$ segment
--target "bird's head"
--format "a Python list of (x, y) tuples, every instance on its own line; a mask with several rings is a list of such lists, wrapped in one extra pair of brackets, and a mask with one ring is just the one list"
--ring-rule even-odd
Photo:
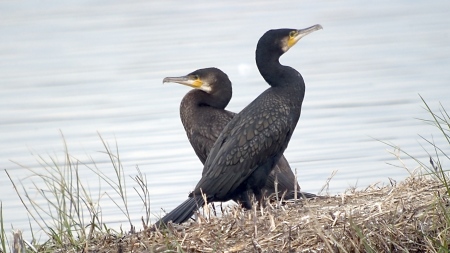
[(207, 93), (212, 94), (216, 91), (220, 89), (231, 89), (231, 83), (228, 77), (224, 72), (217, 68), (209, 68), (199, 69), (184, 76), (176, 77), (167, 77), (163, 79), (163, 83), (177, 83), (181, 84), (197, 89), (199, 89)]
[(275, 29), (267, 31), (259, 40), (257, 48), (263, 48), (270, 51), (274, 52), (278, 52), (278, 56), (286, 52), (297, 43), (300, 39), (309, 34), (315, 31), (322, 29), (321, 25), (318, 24), (304, 29), (289, 29), (285, 28), (281, 29)]

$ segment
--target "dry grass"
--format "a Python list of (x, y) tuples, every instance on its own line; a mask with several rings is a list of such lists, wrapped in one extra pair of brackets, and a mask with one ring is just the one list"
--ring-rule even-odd
[(448, 198), (445, 187), (439, 181), (421, 176), (406, 179), (397, 185), (382, 186), (374, 185), (362, 191), (349, 191), (341, 195), (286, 203), (282, 207), (270, 204), (263, 209), (244, 211), (237, 207), (229, 208), (222, 217), (198, 218), (199, 222), (193, 222), (183, 225), (172, 225), (167, 229), (159, 231), (146, 231), (119, 238), (109, 235), (103, 235), (90, 242), (89, 252), (394, 252), (439, 252), (440, 247), (448, 248), (446, 242), (450, 240), (448, 228)]

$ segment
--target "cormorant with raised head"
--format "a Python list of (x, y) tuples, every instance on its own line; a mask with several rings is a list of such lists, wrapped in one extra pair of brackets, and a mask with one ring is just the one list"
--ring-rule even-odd
[[(180, 106), (180, 117), (188, 138), (196, 154), (202, 163), (204, 164), (211, 149), (214, 143), (228, 122), (234, 117), (235, 113), (225, 110), (232, 96), (232, 84), (228, 77), (224, 72), (217, 68), (212, 67), (197, 70), (185, 76), (164, 78), (163, 83), (170, 82), (186, 85), (195, 89), (190, 91), (183, 97)], [(286, 199), (292, 199), (295, 195), (295, 189), (298, 192), (297, 197), (316, 197), (312, 193), (300, 192), (300, 188), (286, 158), (282, 156), (270, 174), (268, 179), (263, 189), (264, 194), (271, 195), (276, 191)], [(233, 199), (233, 200), (246, 206), (242, 199)], [(277, 185), (275, 188), (275, 181), (277, 181)]]
[[(169, 221), (180, 223), (185, 221), (191, 217), (195, 210), (204, 205), (205, 200), (209, 202), (248, 198), (247, 191), (252, 191), (259, 202), (263, 198), (262, 190), (272, 169), (282, 155), (288, 144), (299, 119), (306, 86), (299, 72), (288, 66), (284, 66), (279, 63), (279, 57), (287, 51), (303, 37), (311, 32), (321, 29), (320, 24), (304, 29), (284, 29), (270, 30), (261, 37), (257, 45), (256, 54), (256, 60), (257, 66), (262, 76), (271, 87), (261, 94), (230, 121), (219, 136), (205, 162), (202, 177), (193, 191), (189, 194), (189, 198), (155, 224), (158, 226)], [(251, 203), (247, 199), (245, 208), (251, 208)], [(183, 210), (182, 215), (179, 210)]]

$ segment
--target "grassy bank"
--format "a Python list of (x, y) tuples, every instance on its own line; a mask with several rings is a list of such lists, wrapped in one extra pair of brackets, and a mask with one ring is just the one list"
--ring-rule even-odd
[[(437, 114), (424, 102), (425, 108), (430, 114), (430, 119), (425, 121), (438, 129), (448, 144), (444, 147), (437, 147), (432, 140), (423, 138), (432, 148), (433, 152), (429, 154), (429, 161), (425, 162), (416, 159), (407, 152), (392, 144), (385, 143), (400, 153), (416, 160), (420, 168), (411, 172), (410, 177), (401, 182), (392, 182), (388, 185), (373, 185), (358, 191), (351, 189), (337, 196), (324, 196), (314, 199), (283, 202), (267, 202), (266, 207), (245, 211), (238, 207), (227, 207), (220, 217), (215, 216), (212, 208), (207, 208), (198, 214), (197, 220), (181, 225), (170, 225), (165, 230), (149, 231), (150, 221), (149, 194), (145, 176), (137, 169), (137, 176), (132, 178), (145, 211), (140, 224), (133, 224), (128, 211), (126, 179), (116, 145), (112, 147), (102, 140), (107, 155), (115, 172), (116, 178), (109, 178), (99, 170), (94, 161), (88, 165), (70, 156), (67, 147), (64, 162), (53, 158), (38, 157), (41, 167), (38, 171), (26, 168), (33, 176), (34, 180), (40, 180), (39, 187), (27, 189), (10, 177), (11, 182), (30, 217), (30, 224), (35, 224), (50, 238), (43, 243), (34, 238), (29, 243), (20, 239), (20, 232), (15, 231), (14, 237), (6, 230), (0, 202), (0, 252), (213, 252), (390, 252), (394, 251), (409, 252), (448, 252), (450, 239), (450, 189), (448, 172), (444, 169), (442, 163), (450, 161), (447, 150), (450, 146), (450, 117), (442, 105)], [(104, 198), (112, 200), (118, 209), (128, 220), (127, 229), (116, 231), (102, 221), (101, 203)], [(79, 175), (79, 166), (87, 166), (101, 183), (109, 187), (106, 192), (91, 193)], [(37, 193), (45, 202), (38, 202), (33, 198)]]
[(411, 177), (400, 183), (382, 187), (374, 185), (362, 191), (350, 191), (338, 196), (320, 198), (298, 202), (287, 202), (282, 207), (273, 203), (262, 210), (244, 211), (239, 208), (228, 209), (222, 217), (210, 217), (200, 216), (199, 221), (180, 226), (174, 225), (165, 230), (154, 232), (147, 231), (105, 243), (102, 239), (91, 249), (103, 252), (242, 252), (373, 252), (411, 251), (416, 252), (447, 250), (449, 237), (448, 200), (445, 187), (438, 181), (421, 176)]
[(40, 252), (300, 252), (447, 252), (450, 235), (449, 201), (446, 187), (440, 181), (425, 175), (414, 175), (404, 181), (387, 186), (372, 185), (361, 191), (350, 190), (340, 195), (300, 201), (285, 202), (283, 206), (272, 202), (263, 209), (256, 208), (250, 211), (245, 211), (238, 207), (226, 209), (224, 214), (220, 218), (213, 215), (198, 214), (198, 220), (182, 225), (172, 225), (165, 229), (158, 231), (146, 230), (134, 233), (119, 234), (113, 231), (101, 230), (91, 233), (89, 238), (74, 238), (64, 237), (65, 241), (55, 238), (42, 245), (33, 246)]

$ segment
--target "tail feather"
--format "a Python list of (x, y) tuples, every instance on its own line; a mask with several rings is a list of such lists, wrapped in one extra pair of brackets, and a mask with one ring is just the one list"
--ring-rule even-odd
[(264, 188), (267, 192), (267, 194), (271, 194), (275, 193), (275, 180), (277, 183), (277, 190), (279, 193), (288, 192), (286, 193), (293, 192), (297, 187), (297, 190), (300, 190), (300, 187), (297, 181), (293, 172), (292, 171), (288, 162), (283, 155), (278, 161), (278, 162), (274, 167), (272, 171), (269, 175)]
[(194, 213), (197, 210), (204, 205), (204, 200), (202, 197), (198, 196), (198, 197), (189, 198), (159, 220), (155, 223), (156, 228), (157, 227), (162, 227), (160, 226), (165, 225), (169, 222), (172, 221), (172, 223), (180, 224), (188, 220)]
[[(315, 194), (306, 192), (298, 191), (297, 194), (297, 198), (299, 199), (304, 198), (308, 199), (309, 198), (315, 198), (318, 196)], [(289, 191), (291, 192), (287, 192), (284, 197), (285, 200), (290, 200), (295, 198), (295, 191)]]
[(300, 191), (300, 187), (297, 181), (295, 176), (292, 171), (288, 162), (284, 156), (282, 156), (274, 167), (266, 182), (265, 186), (266, 194), (270, 195), (275, 193), (275, 180), (277, 183), (277, 190), (280, 195), (285, 194), (284, 197), (285, 200), (294, 199), (295, 197), (295, 189), (297, 189), (297, 198), (313, 198), (318, 197), (314, 194)]

